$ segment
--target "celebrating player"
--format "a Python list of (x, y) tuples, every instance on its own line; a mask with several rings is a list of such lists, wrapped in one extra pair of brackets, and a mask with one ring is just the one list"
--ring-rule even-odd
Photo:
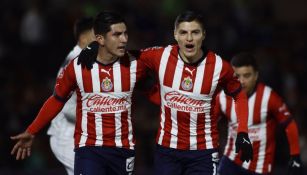
[(238, 116), (234, 108), (234, 101), (229, 96), (222, 92), (217, 97), (217, 101), (216, 112), (224, 114), (227, 118), (229, 122), (228, 133), (228, 138), (224, 153), (219, 166), (219, 171), (220, 175), (227, 175), (231, 174), (242, 175), (253, 175), (268, 174), (271, 172), (273, 163), (275, 148), (275, 134), (276, 126), (279, 124), (284, 127), (288, 140), (290, 151), (291, 160), (289, 164), (289, 174), (294, 175), (302, 175), (302, 165), (299, 154), (300, 152), (298, 140), (298, 131), (296, 123), (293, 118), (286, 105), (278, 94), (269, 87), (258, 81), (258, 68), (254, 56), (248, 53), (241, 53), (233, 57), (231, 63), (238, 78), (244, 90), (248, 97), (249, 110), (248, 123), (248, 133), (253, 146), (253, 160), (250, 162), (242, 162), (235, 153), (235, 149), (234, 140), (238, 131)]
[(218, 158), (218, 145), (217, 116), (214, 115), (213, 111), (215, 103), (215, 97), (220, 89), (224, 89), (228, 95), (232, 96), (235, 102), (235, 109), (238, 114), (238, 132), (236, 142), (236, 152), (239, 152), (242, 161), (249, 161), (252, 157), (252, 149), (247, 132), (247, 119), (248, 111), (246, 94), (241, 89), (240, 83), (233, 75), (234, 72), (229, 63), (213, 52), (203, 47), (203, 41), (206, 35), (205, 30), (205, 26), (202, 16), (191, 11), (187, 11), (178, 16), (175, 23), (174, 37), (178, 44), (159, 48), (151, 48), (143, 50), (140, 57), (143, 61), (145, 65), (155, 72), (158, 79), (160, 92), (161, 104), (160, 124), (157, 137), (157, 146), (155, 158), (155, 174), (160, 175), (194, 174), (193, 173), (216, 175)]
[[(90, 64), (86, 64), (82, 63), (82, 51), (79, 58), (72, 60), (58, 76), (53, 95), (45, 102), (38, 115), (25, 132), (11, 138), (17, 142), (13, 148), (11, 153), (16, 155), (16, 159), (23, 159), (31, 155), (31, 147), (35, 134), (49, 122), (59, 113), (70, 96), (71, 92), (76, 91), (77, 97), (76, 124), (74, 136), (75, 150), (75, 165), (74, 173), (79, 175), (82, 174), (100, 175), (109, 174), (132, 174), (134, 166), (134, 149), (135, 141), (131, 119), (131, 100), (132, 92), (136, 82), (142, 77), (142, 67), (136, 59), (126, 52), (126, 47), (128, 39), (126, 24), (123, 18), (118, 14), (111, 12), (101, 12), (97, 16), (94, 22), (94, 30), (98, 44), (98, 52)], [(94, 50), (94, 46), (90, 44), (86, 50)]]

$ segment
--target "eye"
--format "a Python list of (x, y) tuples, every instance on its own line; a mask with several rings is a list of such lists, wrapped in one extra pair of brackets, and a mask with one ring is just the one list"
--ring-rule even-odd
[(187, 33), (188, 32), (182, 30), (178, 32), (180, 35), (183, 35)]

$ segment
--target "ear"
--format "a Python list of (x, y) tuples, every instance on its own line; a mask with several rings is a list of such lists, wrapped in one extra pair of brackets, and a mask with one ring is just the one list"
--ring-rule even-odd
[(203, 41), (206, 37), (206, 30), (204, 30), (203, 33)]
[(100, 35), (96, 35), (96, 41), (102, 46), (104, 46), (105, 38), (104, 36), (99, 34)]
[(174, 31), (174, 37), (177, 42), (178, 42), (178, 34), (176, 28)]
[(259, 72), (257, 71), (255, 77), (257, 81), (258, 79)]

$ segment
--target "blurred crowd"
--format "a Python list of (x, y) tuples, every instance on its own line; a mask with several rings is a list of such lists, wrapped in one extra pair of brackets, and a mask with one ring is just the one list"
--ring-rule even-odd
[[(181, 12), (188, 9), (200, 12), (206, 17), (206, 34), (205, 45), (210, 49), (220, 54), (224, 59), (228, 60), (236, 53), (242, 51), (250, 51), (255, 55), (260, 66), (260, 79), (269, 85), (285, 98), (298, 124), (300, 135), (301, 157), (307, 169), (307, 127), (303, 127), (307, 122), (307, 82), (304, 77), (307, 73), (307, 10), (306, 12), (307, 2), (303, 0), (249, 0), (234, 0), (230, 1), (218, 0), (89, 0), (74, 1), (70, 0), (25, 0), (21, 1), (13, 0), (0, 0), (0, 73), (1, 83), (0, 87), (1, 109), (0, 149), (2, 153), (0, 157), (0, 174), (62, 174), (66, 173), (51, 152), (49, 145), (49, 139), (46, 133), (47, 126), (36, 138), (31, 158), (23, 161), (15, 161), (10, 153), (13, 143), (8, 137), (26, 129), (27, 125), (33, 120), (44, 101), (52, 94), (54, 83), (59, 66), (76, 42), (73, 37), (73, 24), (78, 17), (87, 16), (95, 16), (100, 10), (113, 10), (121, 13), (127, 19), (129, 39), (129, 48), (136, 49), (159, 45), (163, 46), (169, 43), (174, 43), (173, 34), (173, 23), (177, 15)], [(135, 115), (137, 143), (137, 154), (136, 167), (138, 174), (147, 174), (151, 170), (153, 161), (152, 152), (155, 146), (154, 142), (158, 120), (158, 108), (145, 100), (139, 95), (136, 101), (137, 107)], [(276, 165), (273, 173), (281, 175), (288, 160), (288, 150), (284, 134), (280, 131), (277, 140)], [(221, 135), (222, 141), (225, 136), (222, 128)]]

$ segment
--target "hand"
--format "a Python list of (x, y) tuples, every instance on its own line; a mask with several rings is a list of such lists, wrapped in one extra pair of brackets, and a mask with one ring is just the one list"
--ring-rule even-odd
[(288, 167), (288, 173), (286, 174), (291, 175), (302, 175), (303, 173), (303, 169), (301, 160), (299, 155), (292, 155), (289, 162)]
[(236, 149), (235, 152), (238, 153), (241, 151), (241, 155), (240, 158), (243, 163), (244, 161), (248, 162), (253, 159), (253, 150), (252, 145), (247, 133), (243, 132), (239, 132), (237, 135), (236, 141), (235, 144)]
[(93, 64), (96, 60), (98, 52), (99, 44), (97, 41), (94, 41), (92, 42), (80, 52), (77, 63), (78, 65), (81, 64), (82, 68), (86, 67), (88, 70), (92, 69), (92, 66)]
[(20, 134), (15, 136), (9, 137), (13, 140), (17, 140), (17, 142), (14, 146), (11, 152), (11, 155), (14, 155), (16, 152), (16, 160), (19, 160), (21, 158), (22, 160), (31, 155), (31, 147), (34, 139), (34, 135), (31, 134), (27, 132), (24, 132)]

